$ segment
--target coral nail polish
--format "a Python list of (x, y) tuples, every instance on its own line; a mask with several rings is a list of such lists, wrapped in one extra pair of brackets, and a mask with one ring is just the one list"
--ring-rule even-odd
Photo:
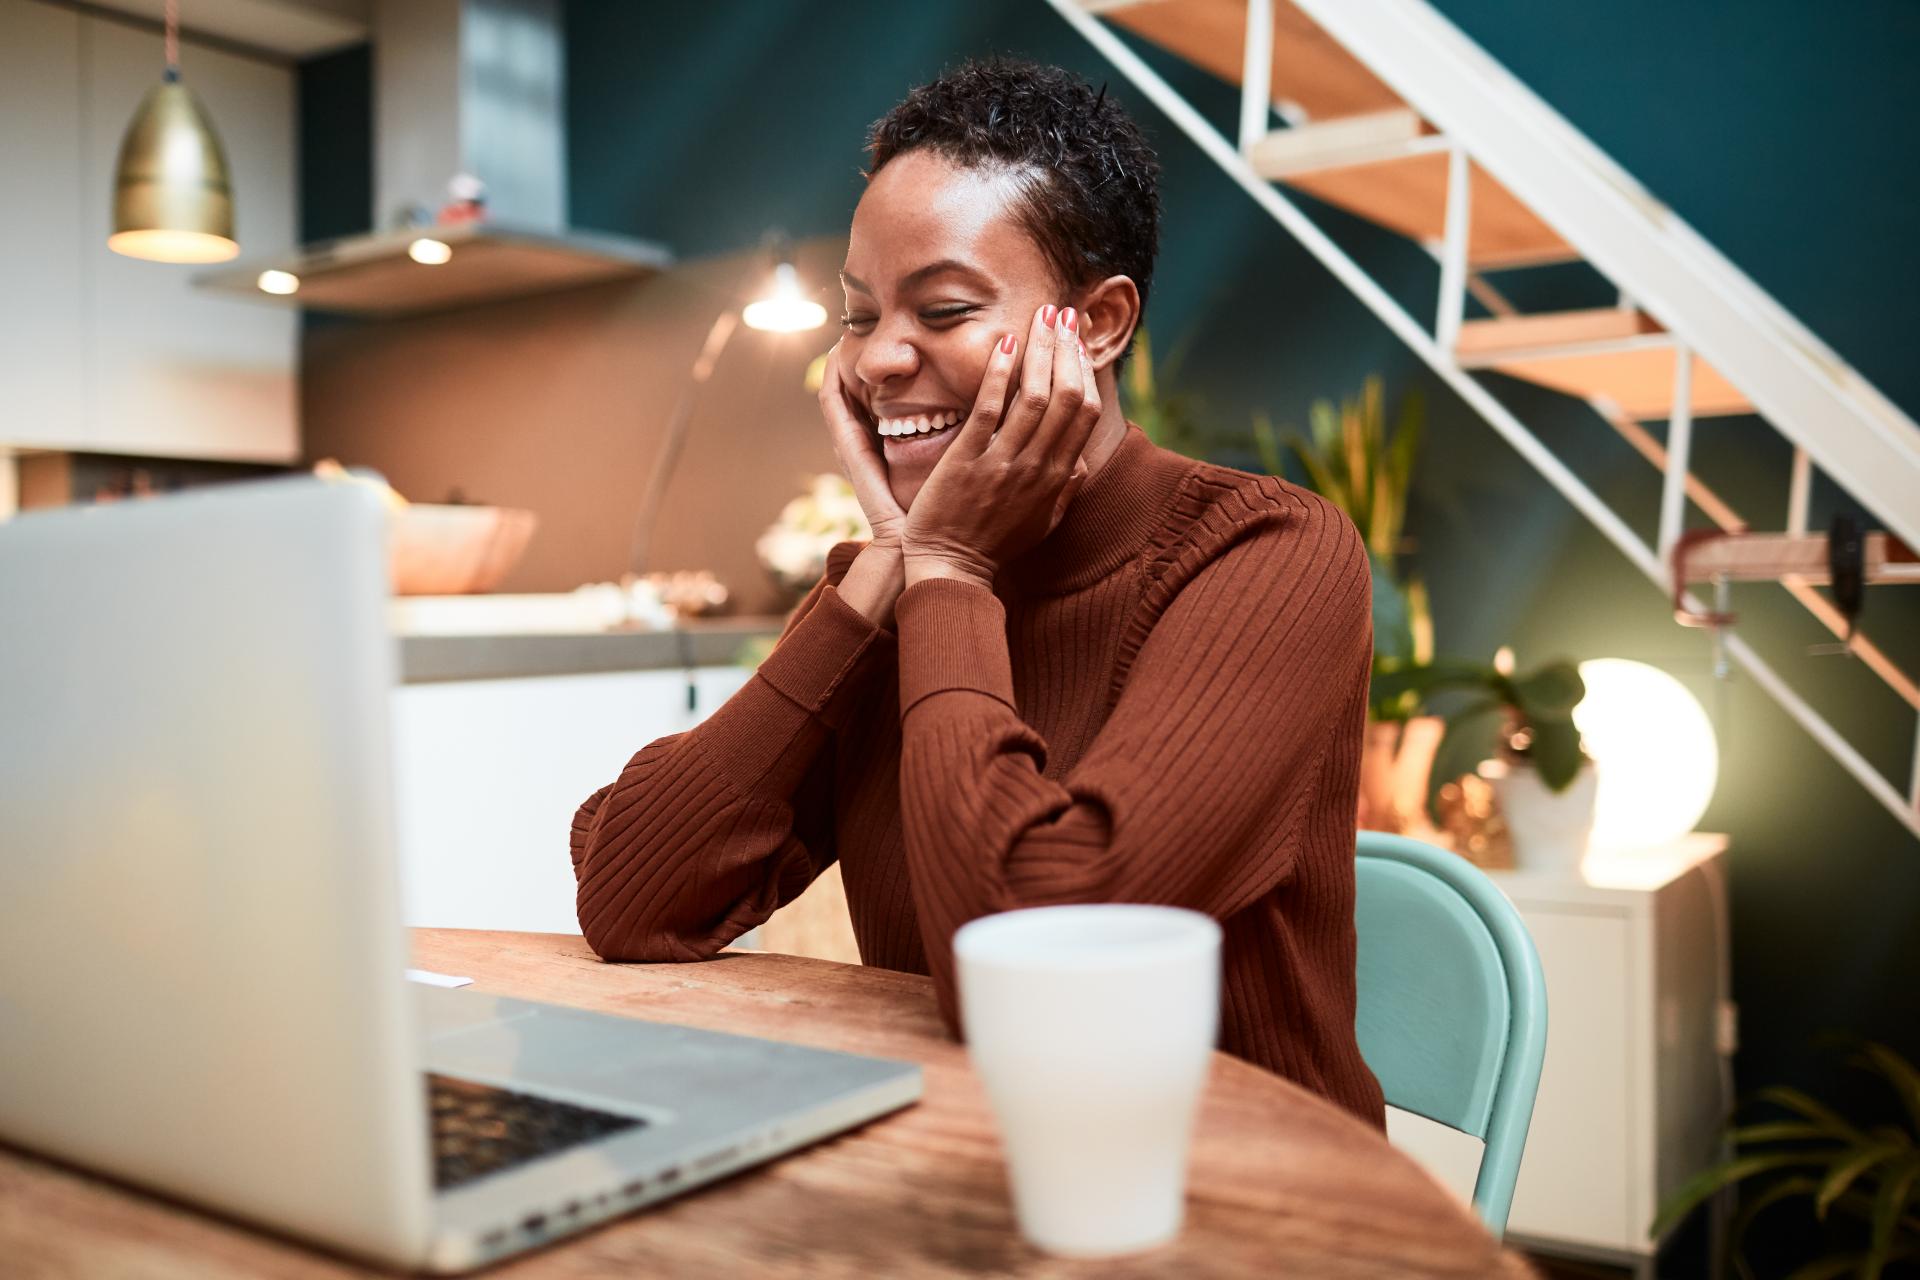
[(1070, 332), (1075, 331), (1077, 326), (1077, 314), (1074, 308), (1068, 307), (1062, 314), (1062, 326)]
[(1009, 333), (1004, 335), (999, 345), (1000, 349), (1003, 354), (1012, 354), (1016, 345), (1016, 335)]
[(1056, 308), (1051, 304), (1046, 304), (1041, 310), (1040, 319), (1042, 326), (1050, 326), (1053, 324), (1056, 312)]

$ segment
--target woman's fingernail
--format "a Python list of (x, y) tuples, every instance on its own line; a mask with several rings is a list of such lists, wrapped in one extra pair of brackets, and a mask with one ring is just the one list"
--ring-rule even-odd
[(1012, 354), (1015, 349), (1017, 341), (1016, 336), (1011, 333), (1004, 335), (999, 345), (999, 349), (1004, 354)]
[(1076, 329), (1077, 318), (1075, 310), (1069, 306), (1062, 313), (1062, 325), (1070, 333)]
[(1048, 304), (1042, 307), (1040, 314), (1040, 321), (1043, 326), (1050, 326), (1054, 323), (1054, 319), (1056, 314), (1056, 309), (1052, 304)]

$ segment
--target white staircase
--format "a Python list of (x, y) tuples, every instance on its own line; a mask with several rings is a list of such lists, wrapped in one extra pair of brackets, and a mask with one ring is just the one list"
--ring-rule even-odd
[[(1868, 583), (1920, 583), (1920, 428), (1572, 126), (1422, 0), (1051, 0), (1047, 1), (1480, 414), (1657, 586), (1672, 595), (1678, 621), (1713, 627), (1718, 652), (1736, 662), (1908, 829), (1920, 837), (1920, 688), (1813, 586), (1827, 580), (1828, 537), (1805, 528), (1811, 469), (1817, 465), (1887, 532), (1863, 538), (1859, 567)], [(1896, 786), (1730, 629), (1729, 582), (1777, 581), (1917, 714), (1912, 774)], [(1582, 400), (1664, 473), (1659, 526), (1650, 544), (1572, 472), (1475, 377), (1481, 369), (1530, 380)], [(1688, 467), (1694, 418), (1755, 413), (1794, 446), (1787, 530), (1757, 534)], [(1275, 186), (1303, 191), (1427, 245), (1440, 263), (1434, 323), (1419, 323)], [(1616, 308), (1519, 315), (1481, 273), (1571, 261), (1585, 261), (1619, 289)], [(1239, 139), (1231, 143), (1119, 39), (1107, 19), (1242, 87)], [(1490, 319), (1464, 319), (1469, 291), (1493, 314)], [(1687, 529), (1689, 499), (1714, 528)], [(1696, 582), (1714, 585), (1711, 609), (1687, 589)], [(1641, 424), (1666, 421), (1665, 443)]]

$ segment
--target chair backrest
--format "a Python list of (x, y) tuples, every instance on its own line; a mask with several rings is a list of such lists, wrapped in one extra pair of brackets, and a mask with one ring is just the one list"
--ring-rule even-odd
[(1483, 873), (1459, 856), (1409, 838), (1364, 830), (1358, 836), (1356, 872), (1358, 999), (1356, 1027), (1359, 1046), (1390, 1104), (1482, 1139), (1485, 1146), (1473, 1194), (1474, 1207), (1491, 1230), (1503, 1233), (1534, 1104), (1545, 1050), (1547, 1012), (1544, 980), (1534, 942), (1514, 907)]

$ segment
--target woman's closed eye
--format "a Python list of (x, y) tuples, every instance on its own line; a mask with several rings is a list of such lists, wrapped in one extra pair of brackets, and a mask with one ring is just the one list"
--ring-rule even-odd
[[(946, 326), (981, 309), (978, 304), (950, 304), (923, 310), (918, 314), (924, 323), (937, 326)], [(840, 316), (841, 326), (859, 335), (868, 332), (876, 321), (876, 317), (870, 313), (847, 311)]]

